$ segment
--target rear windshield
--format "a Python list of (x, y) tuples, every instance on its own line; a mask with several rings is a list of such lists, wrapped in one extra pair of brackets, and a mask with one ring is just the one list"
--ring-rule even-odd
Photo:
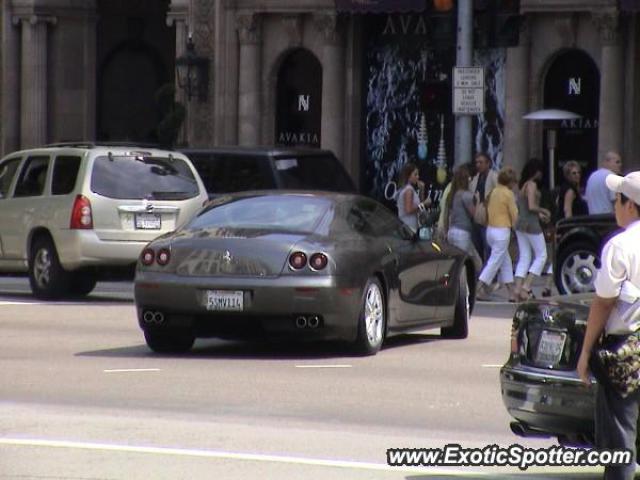
[(309, 189), (342, 192), (355, 192), (354, 184), (345, 170), (335, 157), (326, 155), (313, 156), (281, 157), (275, 159), (275, 167), (282, 182), (282, 188), (289, 189)]
[(194, 229), (218, 227), (253, 229), (271, 229), (280, 231), (303, 232), (312, 232), (315, 228), (331, 205), (329, 200), (310, 196), (290, 195), (268, 196), (245, 197), (234, 199), (227, 197), (221, 197), (192, 221), (189, 227)]
[(199, 194), (198, 184), (189, 166), (184, 160), (177, 158), (149, 157), (119, 156), (104, 156), (96, 158), (92, 171), (91, 182), (91, 190), (96, 193), (108, 197), (118, 199), (141, 199), (172, 200), (183, 200), (195, 197)]

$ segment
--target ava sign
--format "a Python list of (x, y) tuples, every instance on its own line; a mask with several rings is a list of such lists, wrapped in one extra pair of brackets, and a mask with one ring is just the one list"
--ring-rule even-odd
[(471, 115), (484, 113), (485, 109), (484, 94), (484, 69), (481, 67), (454, 67), (453, 74), (453, 113), (460, 115)]

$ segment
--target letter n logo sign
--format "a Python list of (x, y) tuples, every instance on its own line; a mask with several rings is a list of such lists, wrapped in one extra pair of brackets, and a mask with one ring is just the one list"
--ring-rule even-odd
[(570, 78), (569, 80), (568, 91), (568, 95), (576, 95), (576, 96), (581, 94), (581, 78)]
[(310, 95), (299, 95), (298, 98), (298, 111), (303, 111), (308, 112), (310, 107)]

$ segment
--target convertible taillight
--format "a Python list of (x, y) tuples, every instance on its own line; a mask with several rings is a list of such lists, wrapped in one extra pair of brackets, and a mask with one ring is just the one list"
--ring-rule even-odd
[(322, 253), (316, 253), (311, 255), (309, 263), (310, 267), (314, 270), (320, 270), (324, 269), (327, 265), (328, 259), (326, 255)]
[(302, 269), (306, 265), (307, 261), (307, 255), (302, 252), (297, 251), (291, 254), (289, 258), (289, 264), (293, 269), (298, 270)]

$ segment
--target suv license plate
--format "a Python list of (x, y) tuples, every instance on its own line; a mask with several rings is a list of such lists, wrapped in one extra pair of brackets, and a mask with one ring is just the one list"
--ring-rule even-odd
[(555, 332), (553, 331), (543, 330), (540, 339), (537, 350), (535, 359), (537, 363), (551, 366), (555, 366), (559, 361), (563, 351), (566, 338), (566, 333)]
[(161, 215), (157, 214), (137, 213), (135, 216), (135, 229), (161, 229)]
[(220, 311), (243, 311), (243, 291), (208, 290), (206, 293), (206, 306), (207, 310)]

